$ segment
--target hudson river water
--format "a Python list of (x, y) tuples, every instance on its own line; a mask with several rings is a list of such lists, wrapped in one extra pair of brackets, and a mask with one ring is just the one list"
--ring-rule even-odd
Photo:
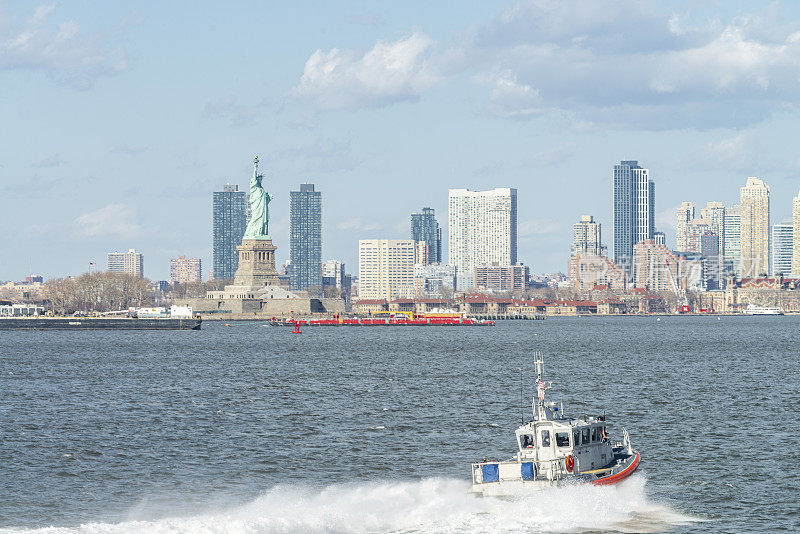
[[(493, 328), (307, 328), (298, 336), (283, 328), (205, 323), (201, 332), (2, 332), (0, 346), (0, 532), (94, 533), (117, 532), (342, 532), (764, 532), (800, 530), (798, 459), (800, 446), (800, 317), (721, 317), (608, 318), (596, 317), (501, 323)], [(483, 457), (508, 458), (515, 450), (513, 432), (520, 420), (520, 377), (524, 378), (524, 407), (529, 417), (533, 377), (532, 350), (544, 351), (546, 378), (554, 383), (550, 399), (565, 401), (572, 413), (607, 414), (617, 438), (624, 424), (643, 458), (639, 473), (618, 487), (571, 487), (505, 500), (469, 495), (470, 463)]]

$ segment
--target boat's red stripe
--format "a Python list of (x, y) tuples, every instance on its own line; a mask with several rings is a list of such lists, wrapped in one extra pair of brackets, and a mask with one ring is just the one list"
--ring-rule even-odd
[(636, 451), (636, 456), (633, 462), (625, 469), (617, 474), (598, 479), (590, 482), (595, 485), (608, 485), (617, 483), (627, 478), (635, 472), (640, 462), (640, 454)]

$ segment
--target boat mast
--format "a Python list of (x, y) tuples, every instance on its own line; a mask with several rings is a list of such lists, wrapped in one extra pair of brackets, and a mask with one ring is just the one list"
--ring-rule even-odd
[(544, 403), (545, 391), (551, 387), (551, 386), (546, 385), (542, 378), (543, 353), (537, 351), (535, 355), (538, 359), (534, 362), (536, 366), (537, 374), (536, 387), (537, 385), (537, 396), (533, 408), (535, 419), (540, 420), (546, 420), (546, 413), (544, 407)]

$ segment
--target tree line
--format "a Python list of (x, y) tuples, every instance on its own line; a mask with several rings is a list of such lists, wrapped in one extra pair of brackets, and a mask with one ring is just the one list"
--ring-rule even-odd
[(56, 314), (71, 314), (77, 311), (88, 312), (105, 312), (126, 310), (131, 307), (146, 307), (168, 305), (177, 299), (192, 298), (204, 298), (207, 291), (222, 289), (231, 280), (216, 280), (186, 284), (173, 284), (165, 293), (154, 289), (153, 284), (149, 279), (125, 273), (106, 272), (85, 273), (75, 278), (61, 278), (51, 279), (45, 282), (45, 298), (48, 309)]

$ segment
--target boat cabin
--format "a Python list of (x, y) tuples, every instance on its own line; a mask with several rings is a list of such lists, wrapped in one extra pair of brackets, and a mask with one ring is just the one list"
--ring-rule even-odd
[(522, 462), (531, 461), (537, 463), (537, 470), (543, 473), (549, 470), (550, 465), (572, 458), (571, 467), (565, 464), (567, 471), (577, 473), (604, 467), (613, 460), (612, 444), (607, 437), (607, 430), (604, 418), (586, 417), (575, 419), (563, 417), (554, 403), (547, 403), (547, 419), (530, 421), (516, 430), (518, 450), (517, 459)]

